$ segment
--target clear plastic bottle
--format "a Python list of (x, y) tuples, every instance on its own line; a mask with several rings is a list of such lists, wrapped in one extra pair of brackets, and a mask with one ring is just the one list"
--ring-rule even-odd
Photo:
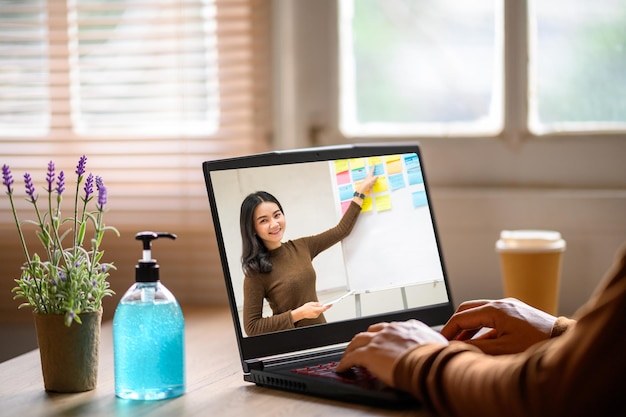
[(115, 393), (119, 398), (141, 400), (157, 400), (177, 397), (185, 393), (184, 332), (184, 319), (181, 308), (174, 296), (159, 280), (159, 267), (155, 260), (151, 258), (151, 241), (161, 237), (175, 238), (174, 234), (166, 233), (143, 232), (136, 234), (136, 239), (143, 241), (143, 258), (136, 267), (136, 281), (123, 296), (116, 309), (113, 322)]

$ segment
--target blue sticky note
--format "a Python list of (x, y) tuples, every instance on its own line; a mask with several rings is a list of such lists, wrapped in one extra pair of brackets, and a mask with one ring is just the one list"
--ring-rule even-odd
[(407, 171), (407, 173), (409, 185), (414, 185), (421, 184), (424, 182), (423, 177), (421, 170), (422, 169), (417, 168), (419, 169), (414, 169)]
[(404, 156), (405, 165), (407, 170), (418, 169), (420, 168), (420, 164), (418, 156), (415, 154), (410, 154)]
[(351, 171), (352, 175), (352, 180), (355, 181), (359, 181), (365, 179), (365, 178), (367, 174), (365, 168), (356, 168), (358, 169), (354, 169)]
[(374, 170), (373, 175), (376, 176), (383, 175), (384, 173), (384, 166), (381, 162), (381, 164), (378, 164), (374, 165)]
[(417, 191), (412, 193), (412, 199), (414, 208), (415, 207), (419, 207), (427, 205), (427, 200), (425, 191)]
[(402, 173), (398, 174), (395, 174), (388, 177), (391, 190), (395, 190), (397, 189), (404, 188), (405, 186), (404, 178)]
[(340, 199), (341, 201), (348, 200), (352, 198), (353, 198), (354, 189), (352, 184), (347, 184), (339, 187), (339, 193)]

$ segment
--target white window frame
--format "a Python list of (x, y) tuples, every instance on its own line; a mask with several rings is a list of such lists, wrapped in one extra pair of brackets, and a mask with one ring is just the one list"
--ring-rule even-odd
[(418, 141), (421, 145), (448, 274), (451, 283), (454, 302), (478, 298), (501, 298), (503, 294), (499, 278), (499, 266), (493, 248), (500, 230), (507, 228), (549, 228), (559, 230), (566, 239), (568, 247), (564, 259), (559, 314), (570, 315), (585, 302), (612, 262), (616, 250), (624, 241), (626, 234), (626, 132), (615, 131), (535, 134), (528, 129), (528, 29), (526, 0), (504, 0), (504, 124), (501, 133), (489, 136), (411, 136), (345, 137), (339, 129), (338, 22), (338, 6), (336, 0), (272, 0), (273, 35), (274, 148), (283, 149), (346, 143), (394, 141)]
[[(379, 141), (418, 140), (429, 154), (431, 178), (435, 185), (456, 186), (516, 186), (522, 185), (547, 187), (622, 188), (626, 186), (626, 172), (621, 161), (626, 153), (626, 132), (618, 131), (554, 133), (536, 134), (529, 130), (528, 67), (528, 43), (527, 1), (505, 1), (504, 14), (505, 29), (503, 130), (495, 135), (448, 134), (444, 136), (391, 135), (345, 137), (339, 129), (338, 23), (338, 8), (336, 0), (304, 1), (290, 2), (275, 0), (273, 4), (274, 35), (275, 147), (281, 149), (329, 144)], [(550, 165), (549, 161), (560, 161)]]

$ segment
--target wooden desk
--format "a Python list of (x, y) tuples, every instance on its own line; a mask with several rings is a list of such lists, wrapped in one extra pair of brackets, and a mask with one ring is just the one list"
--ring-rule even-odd
[(115, 398), (112, 343), (112, 329), (110, 321), (103, 324), (100, 351), (98, 386), (94, 391), (75, 394), (50, 394), (44, 391), (38, 349), (0, 364), (0, 414), (5, 417), (90, 416), (155, 416), (197, 417), (250, 416), (360, 416), (365, 414), (373, 416), (404, 416), (429, 415), (422, 410), (390, 410), (339, 402), (265, 388), (244, 382), (230, 314), (227, 309), (206, 308), (202, 309), (185, 309), (186, 331), (186, 394), (174, 399), (150, 402), (125, 400)]

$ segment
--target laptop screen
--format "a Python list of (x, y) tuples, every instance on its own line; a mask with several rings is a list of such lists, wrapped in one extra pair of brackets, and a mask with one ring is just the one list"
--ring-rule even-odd
[[(419, 148), (416, 144), (354, 145), (282, 151), (204, 162), (203, 167), (225, 282), (243, 362), (262, 357), (344, 343), (371, 323), (417, 318), (431, 325), (443, 324), (452, 313), (452, 305)], [(313, 258), (313, 301), (333, 305), (309, 325), (293, 328), (284, 325), (285, 320), (278, 320), (262, 332), (252, 330), (251, 317), (259, 321), (285, 312), (277, 311), (287, 301), (271, 299), (291, 291), (275, 289), (285, 284), (279, 276), (260, 284), (267, 277), (261, 273), (245, 277), (242, 265), (243, 239), (249, 239), (241, 230), (242, 202), (252, 193), (264, 192), (272, 196), (282, 209), (282, 242), (295, 241), (304, 237), (315, 236), (337, 226), (348, 209), (359, 184), (371, 170), (378, 179), (363, 201), (360, 212), (350, 234)], [(244, 290), (245, 279), (258, 281)]]

